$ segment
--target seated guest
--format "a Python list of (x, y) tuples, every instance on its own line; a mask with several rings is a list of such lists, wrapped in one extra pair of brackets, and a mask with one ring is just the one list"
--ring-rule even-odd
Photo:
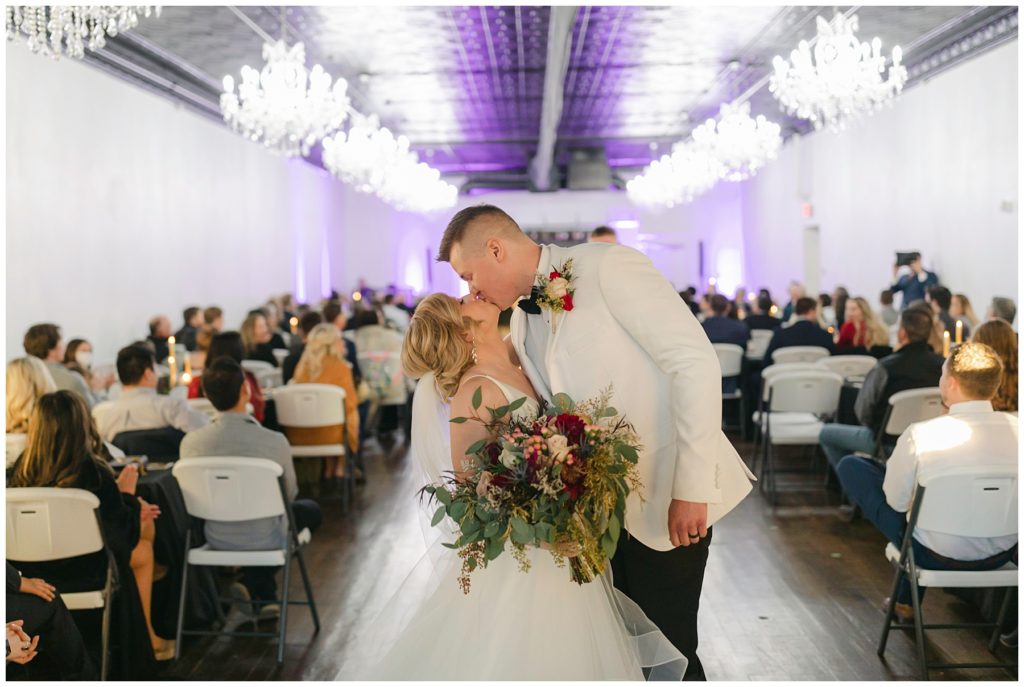
[(111, 385), (117, 380), (114, 372), (101, 376), (93, 373), (93, 353), (91, 345), (86, 339), (71, 339), (66, 348), (64, 358), (64, 367), (83, 376), (93, 393), (94, 397), (98, 400), (104, 398)]
[(729, 300), (721, 294), (715, 294), (710, 300), (712, 316), (705, 319), (702, 325), (707, 336), (711, 343), (724, 343), (738, 345), (745, 351), (750, 338), (750, 330), (745, 322), (727, 317), (730, 306)]
[(208, 357), (208, 353), (213, 337), (217, 332), (211, 327), (204, 324), (199, 330), (196, 335), (196, 350), (190, 354), (191, 365), (193, 369), (193, 373), (201, 373), (205, 366)]
[(588, 243), (606, 243), (617, 244), (618, 242), (615, 230), (607, 226), (600, 226), (591, 231), (588, 237)]
[(832, 354), (835, 348), (832, 337), (828, 332), (820, 327), (818, 323), (817, 303), (814, 299), (807, 297), (800, 297), (794, 307), (794, 316), (797, 320), (791, 325), (775, 332), (765, 353), (764, 362), (765, 366), (773, 364), (772, 354), (780, 348), (796, 346), (815, 346), (825, 348)]
[(781, 327), (782, 322), (779, 318), (774, 317), (770, 314), (772, 305), (771, 297), (766, 295), (759, 295), (754, 304), (754, 312), (746, 317), (744, 322), (750, 330), (754, 330), (758, 329), (775, 331)]
[(151, 342), (154, 347), (155, 355), (156, 363), (163, 364), (171, 354), (168, 340), (172, 333), (172, 326), (169, 318), (163, 315), (157, 315), (149, 321), (149, 335), (146, 339)]
[(894, 298), (891, 290), (886, 289), (881, 292), (879, 299), (880, 308), (879, 317), (887, 327), (892, 327), (898, 323), (899, 313), (893, 306)]
[(191, 410), (185, 400), (157, 394), (156, 390), (158, 381), (152, 352), (140, 345), (131, 345), (119, 351), (116, 364), (123, 391), (117, 399), (100, 404), (93, 410), (99, 433), (105, 441), (112, 441), (119, 433), (173, 427), (185, 433), (208, 424), (208, 418), (204, 413)]
[(837, 323), (836, 311), (830, 294), (826, 293), (821, 293), (818, 298), (819, 314), (819, 322), (823, 328), (836, 327)]
[(176, 342), (185, 345), (187, 351), (191, 352), (196, 350), (196, 337), (200, 327), (202, 326), (202, 316), (200, 308), (196, 306), (190, 306), (183, 311), (183, 318), (184, 324), (175, 334)]
[(875, 316), (866, 299), (859, 297), (847, 299), (845, 310), (844, 322), (840, 330), (835, 350), (840, 351), (854, 349), (864, 349), (864, 353), (877, 346), (887, 346), (889, 341), (889, 333), (883, 324)]
[[(322, 521), (321, 509), (315, 501), (295, 498), (298, 492), (294, 465), (288, 440), (281, 434), (264, 428), (246, 413), (246, 406), (252, 400), (244, 371), (236, 360), (227, 355), (212, 360), (202, 377), (203, 393), (220, 413), (210, 425), (188, 434), (181, 443), (181, 460), (197, 460), (206, 457), (232, 457), (265, 458), (280, 464), (284, 471), (285, 492), (294, 516), (297, 530), (305, 528), (315, 531)], [(286, 517), (234, 522), (205, 521), (206, 542), (213, 548), (227, 550), (255, 550), (284, 548), (288, 533)], [(233, 584), (232, 595), (241, 600), (269, 601), (277, 598), (275, 575), (281, 568), (263, 567), (242, 567), (241, 585)], [(259, 618), (277, 617), (281, 611), (279, 604), (260, 604)], [(244, 611), (253, 612), (251, 606)]]
[(223, 310), (217, 306), (210, 306), (203, 310), (203, 321), (204, 325), (212, 329), (214, 333), (220, 332), (223, 328)]
[[(100, 502), (98, 511), (105, 545), (112, 554), (117, 566), (120, 589), (113, 602), (113, 631), (120, 638), (121, 656), (114, 660), (121, 669), (120, 679), (142, 679), (152, 676), (154, 653), (159, 661), (173, 657), (174, 642), (157, 637), (152, 627), (150, 612), (154, 564), (153, 544), (155, 536), (154, 521), (160, 509), (135, 496), (138, 472), (134, 465), (125, 467), (116, 479), (105, 457), (105, 450), (92, 423), (88, 408), (80, 397), (68, 391), (58, 391), (41, 397), (32, 416), (26, 450), (12, 468), (8, 478), (8, 487), (50, 487), (83, 489), (95, 494)], [(24, 576), (44, 578), (60, 591), (71, 592), (102, 588), (107, 570), (107, 553), (101, 551), (72, 558), (41, 563), (11, 561)]]
[(795, 313), (795, 309), (797, 301), (805, 296), (805, 291), (803, 285), (797, 281), (791, 281), (789, 285), (789, 290), (790, 300), (783, 310), (781, 318), (783, 322), (788, 322)]
[[(326, 323), (333, 323), (340, 332), (345, 332), (347, 325), (347, 318), (343, 310), (339, 301), (331, 300), (325, 306), (323, 310), (323, 321)], [(345, 347), (345, 357), (352, 369), (356, 386), (361, 382), (362, 376), (358, 361), (356, 344), (352, 341), (342, 336), (342, 340)]]
[[(942, 321), (944, 330), (949, 332), (952, 338), (955, 335), (956, 321), (949, 312), (952, 302), (952, 294), (948, 288), (941, 286), (933, 286), (928, 290), (927, 301), (930, 305), (937, 318)], [(965, 340), (970, 336), (970, 328), (965, 322), (963, 326), (963, 336)]]
[[(953, 347), (943, 366), (940, 387), (944, 404), (949, 410), (947, 415), (911, 425), (900, 438), (892, 455), (884, 467), (874, 461), (855, 456), (847, 456), (839, 463), (838, 476), (846, 492), (875, 526), (896, 546), (901, 545), (917, 483), (930, 475), (956, 467), (982, 470), (990, 466), (1018, 466), (1018, 422), (1016, 416), (995, 411), (990, 403), (1000, 384), (1002, 364), (997, 353), (983, 344), (968, 342)], [(962, 537), (918, 528), (913, 531), (912, 545), (915, 561), (921, 568), (939, 570), (989, 570), (1002, 567), (1016, 555), (1017, 534), (990, 538)], [(896, 593), (896, 614), (905, 623), (912, 615), (911, 586), (905, 577)], [(951, 508), (966, 508), (969, 504), (947, 504)], [(923, 586), (919, 591), (919, 599), (925, 594)]]
[(978, 318), (968, 297), (965, 294), (960, 293), (953, 294), (949, 314), (956, 320), (963, 321), (965, 330), (975, 331), (980, 323)]
[(388, 294), (384, 298), (381, 308), (386, 323), (390, 323), (395, 329), (403, 334), (408, 328), (410, 320), (410, 314), (398, 305), (394, 294)]
[[(243, 357), (243, 346), (241, 335), (237, 332), (228, 331), (219, 333), (213, 336), (210, 344), (207, 358), (211, 363), (222, 357), (228, 357), (241, 364)], [(253, 407), (253, 416), (261, 425), (264, 421), (265, 415), (266, 400), (256, 377), (252, 372), (244, 371), (250, 400)], [(188, 398), (204, 398), (203, 376), (199, 376), (192, 379), (188, 389)]]
[(1001, 319), (987, 321), (975, 330), (972, 341), (988, 345), (996, 351), (1003, 364), (1003, 376), (999, 387), (992, 400), (993, 408), (998, 411), (1018, 413), (1018, 338), (1016, 333), (1006, 321)]
[(42, 579), (24, 577), (8, 562), (6, 566), (6, 621), (17, 619), (24, 621), (21, 627), (25, 634), (39, 638), (38, 644), (42, 657), (38, 662), (43, 668), (47, 663), (61, 680), (99, 680), (99, 675), (87, 652), (83, 639), (73, 618), (54, 587)]
[(709, 292), (703, 295), (699, 303), (699, 307), (698, 320), (702, 322), (706, 319), (713, 316), (713, 313), (710, 301), (713, 294)]
[(887, 411), (889, 399), (896, 393), (912, 389), (937, 386), (941, 375), (943, 358), (931, 350), (928, 341), (933, 326), (930, 313), (918, 308), (909, 308), (901, 312), (897, 351), (880, 360), (867, 375), (856, 400), (854, 410), (860, 426), (829, 423), (823, 426), (819, 439), (821, 447), (834, 470), (844, 456), (858, 452), (872, 453), (875, 447), (875, 441)]
[(993, 298), (986, 314), (986, 320), (1001, 319), (1012, 325), (1014, 322), (1016, 314), (1016, 305), (1012, 299), (998, 296)]
[[(296, 367), (305, 349), (305, 346), (308, 336), (312, 329), (323, 322), (323, 318), (319, 312), (311, 311), (303, 315), (299, 321), (299, 332), (301, 339), (301, 344), (282, 362), (282, 375), (283, 383), (287, 384), (292, 379)], [(326, 314), (331, 306), (328, 304), (324, 311)]]
[(264, 361), (278, 368), (277, 360), (273, 353), (274, 347), (272, 343), (272, 336), (265, 316), (262, 312), (257, 310), (249, 313), (241, 327), (241, 334), (244, 345), (245, 359)]
[(59, 327), (49, 323), (33, 325), (26, 333), (23, 342), (25, 352), (42, 360), (46, 365), (58, 389), (65, 389), (78, 392), (91, 407), (98, 401), (91, 391), (87, 382), (81, 375), (66, 368), (62, 363), (64, 355), (64, 348)]
[(841, 286), (837, 286), (832, 296), (833, 306), (835, 315), (834, 318), (834, 326), (837, 331), (842, 327), (845, 322), (846, 305), (850, 297), (846, 288)]
[(30, 356), (12, 360), (6, 367), (6, 464), (9, 468), (22, 452), (27, 442), (29, 420), (40, 397), (57, 390), (56, 385), (46, 366), (37, 357)]
[[(313, 328), (307, 338), (304, 352), (296, 368), (292, 383), (311, 383), (336, 385), (344, 389), (346, 395), (344, 399), (347, 436), (342, 436), (342, 426), (307, 428), (284, 427), (285, 432), (291, 445), (307, 445), (347, 443), (349, 450), (355, 453), (359, 447), (359, 418), (357, 408), (357, 395), (352, 372), (344, 359), (340, 333), (333, 324), (322, 323)], [(345, 463), (339, 456), (324, 459), (324, 477), (344, 477)]]

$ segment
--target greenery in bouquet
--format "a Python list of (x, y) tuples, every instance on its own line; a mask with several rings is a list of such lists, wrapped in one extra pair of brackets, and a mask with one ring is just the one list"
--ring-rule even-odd
[(590, 582), (603, 573), (615, 551), (623, 528), (627, 496), (641, 488), (637, 467), (639, 444), (633, 427), (610, 406), (611, 388), (596, 398), (577, 403), (565, 394), (557, 394), (536, 418), (515, 418), (515, 413), (526, 401), (526, 397), (497, 408), (488, 408), (489, 418), (479, 416), (483, 393), (478, 388), (473, 398), (474, 417), (453, 418), (452, 423), (479, 422), (485, 425), (491, 439), (480, 440), (467, 449), (468, 470), (446, 473), (441, 483), (428, 485), (421, 491), (439, 504), (431, 523), (438, 526), (447, 515), (458, 527), (458, 540), (444, 545), (458, 550), (463, 562), (460, 584), (465, 594), (470, 591), (470, 573), (494, 560), (509, 548), (524, 573), (530, 569), (526, 546), (547, 548), (559, 566), (569, 565), (572, 580), (580, 584)]

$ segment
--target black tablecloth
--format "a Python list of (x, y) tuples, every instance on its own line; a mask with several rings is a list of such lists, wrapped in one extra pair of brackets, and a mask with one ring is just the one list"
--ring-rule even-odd
[[(192, 547), (203, 542), (201, 524), (190, 522), (179, 486), (170, 469), (150, 471), (139, 477), (136, 494), (148, 502), (160, 507), (161, 513), (157, 519), (154, 552), (157, 563), (168, 566), (167, 576), (153, 585), (152, 618), (154, 629), (159, 636), (172, 639), (175, 635), (182, 579), (186, 531), (192, 527)], [(216, 585), (212, 567), (192, 567), (189, 572), (189, 587), (185, 602), (185, 628), (207, 627), (217, 618), (216, 605)]]

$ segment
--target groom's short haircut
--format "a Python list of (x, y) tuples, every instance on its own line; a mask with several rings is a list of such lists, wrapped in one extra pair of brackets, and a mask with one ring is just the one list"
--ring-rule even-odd
[(437, 258), (437, 262), (449, 262), (452, 248), (454, 244), (463, 242), (467, 235), (467, 230), (470, 224), (479, 219), (492, 219), (502, 235), (514, 232), (522, 234), (521, 229), (512, 217), (496, 206), (487, 204), (481, 204), (460, 210), (450, 221), (444, 233), (440, 246)]

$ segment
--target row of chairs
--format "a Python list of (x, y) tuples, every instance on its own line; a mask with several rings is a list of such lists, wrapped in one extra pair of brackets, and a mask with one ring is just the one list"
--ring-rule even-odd
[[(177, 643), (176, 658), (180, 656), (183, 635), (217, 635), (277, 638), (277, 664), (283, 663), (289, 605), (310, 606), (316, 634), (320, 629), (319, 618), (302, 550), (311, 540), (309, 529), (298, 531), (287, 503), (281, 465), (269, 460), (243, 457), (212, 457), (176, 463), (173, 469), (190, 516), (207, 520), (234, 522), (285, 516), (289, 524), (286, 544), (282, 549), (235, 551), (215, 550), (206, 545), (192, 547), (191, 529), (186, 536), (182, 581), (176, 630)], [(101, 680), (109, 676), (111, 608), (114, 596), (120, 589), (116, 564), (104, 539), (98, 511), (99, 500), (93, 493), (79, 489), (49, 488), (8, 488), (6, 492), (6, 558), (18, 562), (49, 562), (105, 551), (108, 559), (105, 585), (99, 589), (73, 593), (61, 593), (61, 599), (71, 612), (102, 609), (101, 632)], [(277, 601), (282, 607), (278, 632), (236, 632), (184, 630), (184, 615), (190, 566), (259, 566), (284, 567), (283, 596)], [(305, 590), (306, 600), (294, 600), (290, 593), (291, 563), (297, 561)]]

